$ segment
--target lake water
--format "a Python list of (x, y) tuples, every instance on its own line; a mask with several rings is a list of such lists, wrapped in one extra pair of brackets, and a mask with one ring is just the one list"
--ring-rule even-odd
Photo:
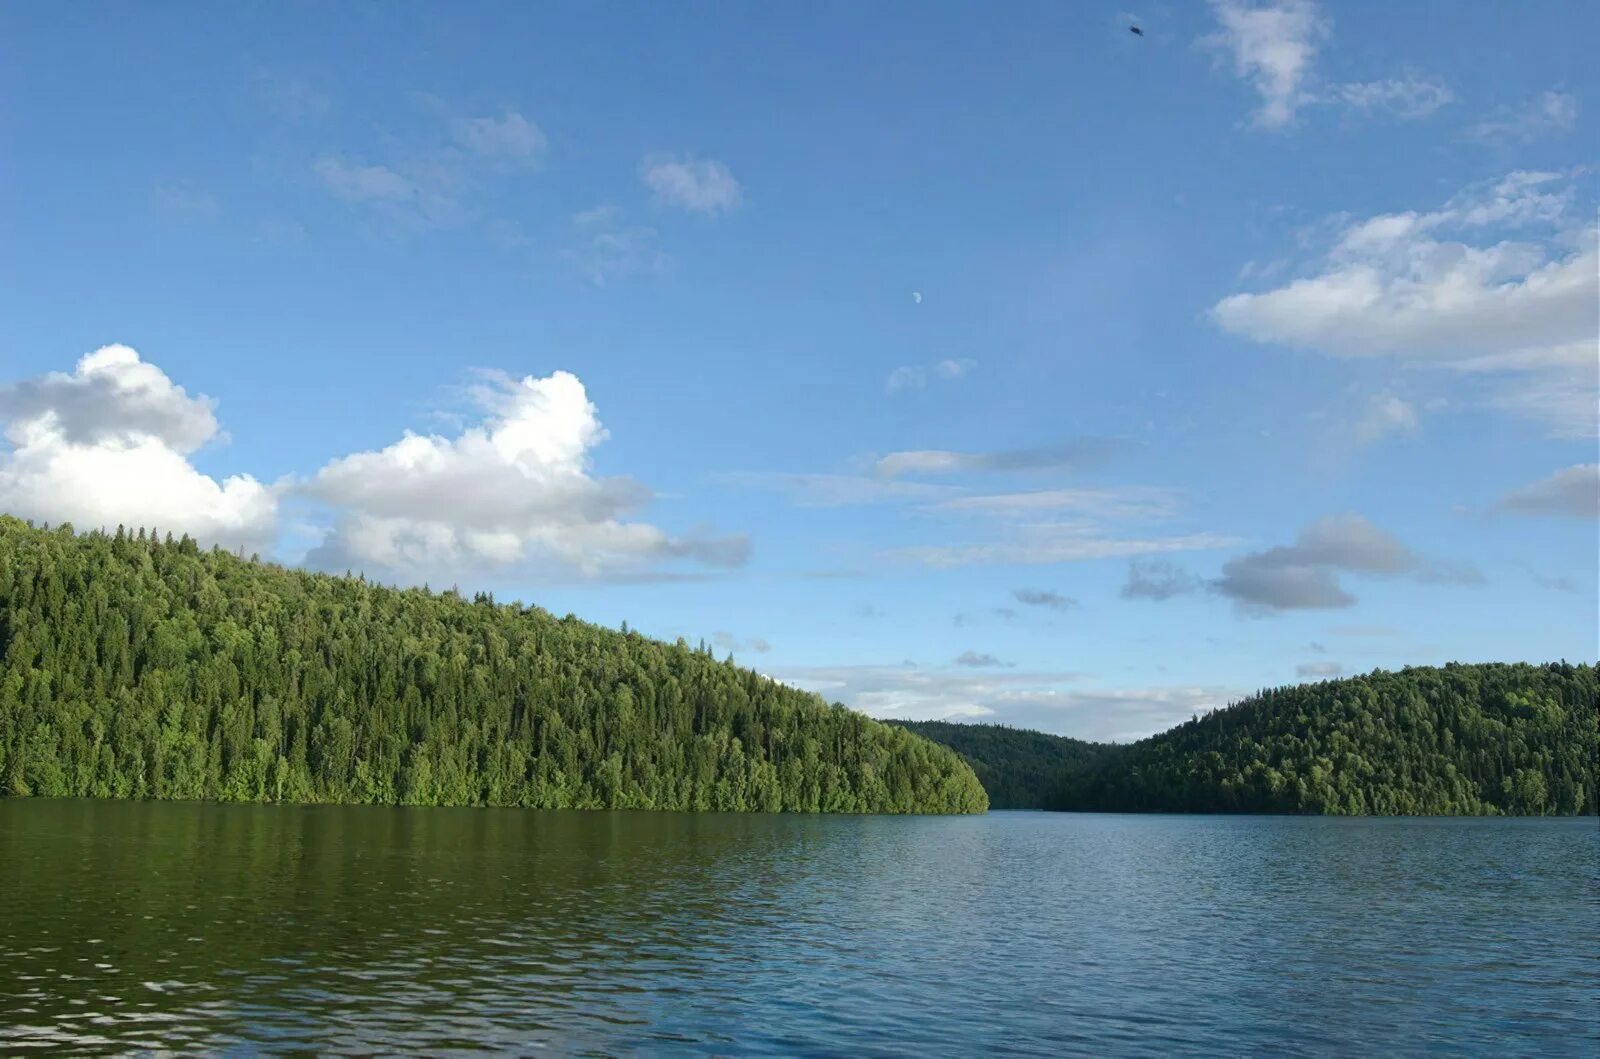
[(953, 1055), (1482, 1053), (1592, 1056), (1600, 1039), (1600, 832), (1594, 819), (1510, 821), (1113, 816), (997, 813), (975, 818), (861, 818), (212, 805), (0, 800), (0, 1049), (416, 1051), (495, 1050), (603, 1054)]

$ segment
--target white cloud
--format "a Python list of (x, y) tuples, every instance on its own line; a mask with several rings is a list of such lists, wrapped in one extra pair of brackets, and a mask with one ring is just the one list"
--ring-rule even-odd
[(987, 452), (965, 452), (945, 450), (910, 450), (890, 453), (876, 460), (876, 472), (886, 477), (898, 477), (910, 474), (937, 475), (966, 472), (1024, 471), (1052, 471), (1075, 470), (1099, 462), (1121, 446), (1114, 438), (1084, 437), (1045, 447)]
[(486, 159), (497, 159), (521, 165), (532, 165), (540, 160), (547, 145), (546, 136), (537, 124), (520, 113), (507, 109), (497, 116), (452, 116), (449, 124), (458, 143), (473, 154)]
[(1238, 538), (1208, 532), (1167, 536), (1125, 537), (1109, 533), (1096, 522), (1086, 520), (1074, 522), (1049, 522), (1008, 527), (1001, 539), (948, 545), (924, 545), (892, 549), (884, 553), (887, 558), (913, 561), (940, 568), (986, 564), (1039, 565), (1194, 550), (1205, 550), (1229, 547), (1238, 544)]
[(1312, 99), (1305, 86), (1315, 59), (1318, 44), (1328, 33), (1327, 25), (1310, 0), (1282, 0), (1261, 4), (1232, 0), (1213, 0), (1213, 9), (1223, 28), (1204, 42), (1228, 55), (1237, 75), (1251, 83), (1262, 100), (1254, 117), (1257, 124), (1269, 128), (1287, 126), (1300, 106)]
[(1502, 509), (1526, 513), (1563, 515), (1589, 519), (1600, 518), (1600, 464), (1583, 464), (1568, 467), (1510, 493), (1499, 504)]
[(599, 578), (642, 576), (660, 564), (680, 560), (721, 567), (743, 564), (749, 548), (743, 537), (674, 537), (652, 525), (622, 518), (651, 500), (649, 490), (627, 478), (596, 478), (590, 473), (589, 452), (607, 436), (580, 380), (566, 371), (543, 378), (488, 375), (472, 394), (485, 419), (454, 437), (409, 434), (386, 448), (331, 460), (304, 489), (339, 513), (333, 530), (309, 560), (327, 568), (357, 567), (407, 580), (513, 570), (523, 574)]
[(675, 157), (651, 156), (640, 164), (640, 176), (659, 202), (693, 212), (708, 215), (725, 214), (737, 209), (742, 201), (742, 189), (726, 165), (714, 159), (699, 159), (688, 156)]
[(1368, 114), (1384, 113), (1407, 121), (1426, 117), (1456, 99), (1452, 90), (1442, 79), (1413, 73), (1377, 80), (1319, 85), (1315, 72), (1318, 49), (1330, 33), (1331, 25), (1312, 0), (1211, 0), (1221, 29), (1200, 42), (1231, 62), (1234, 74), (1252, 85), (1261, 99), (1253, 118), (1256, 125), (1277, 130), (1291, 125), (1301, 108), (1310, 105), (1335, 105)]
[(300, 121), (320, 117), (329, 112), (333, 103), (328, 96), (303, 79), (261, 71), (254, 79), (254, 96), (260, 104), (280, 117), (290, 121)]
[(191, 535), (208, 544), (257, 548), (270, 544), (277, 530), (276, 492), (247, 475), (234, 475), (220, 482), (195, 470), (187, 456), (220, 434), (210, 398), (190, 395), (130, 347), (112, 344), (81, 357), (72, 373), (55, 373), (0, 388), (0, 416), (11, 451), (0, 453), (0, 508), (21, 517), (56, 523), (70, 520), (79, 528), (144, 527)]
[(368, 210), (390, 222), (403, 226), (430, 228), (456, 228), (480, 220), (489, 193), (508, 176), (539, 163), (546, 147), (545, 136), (536, 123), (510, 108), (495, 116), (460, 115), (441, 99), (419, 92), (412, 96), (417, 105), (438, 119), (441, 125), (421, 144), (387, 151), (384, 160), (372, 161), (327, 153), (311, 162), (312, 177), (337, 199)]
[(566, 256), (592, 284), (598, 286), (637, 275), (661, 272), (670, 263), (667, 255), (659, 249), (656, 229), (627, 223), (616, 207), (603, 205), (575, 214), (572, 219), (575, 242), (566, 252)]
[(818, 508), (933, 500), (949, 496), (954, 492), (950, 487), (920, 483), (903, 482), (870, 476), (818, 473), (751, 472), (733, 472), (717, 475), (717, 481), (736, 486), (774, 489), (788, 494), (797, 506)]
[(1415, 433), (1419, 427), (1418, 413), (1411, 404), (1392, 394), (1380, 394), (1374, 396), (1369, 403), (1364, 418), (1355, 426), (1355, 438), (1361, 444), (1371, 443), (1395, 433)]
[(215, 219), (220, 213), (219, 203), (213, 195), (197, 187), (189, 181), (159, 183), (155, 190), (155, 202), (162, 211), (170, 214), (208, 220)]
[(925, 667), (909, 665), (802, 666), (777, 670), (775, 678), (883, 719), (940, 719), (1000, 723), (1099, 741), (1130, 741), (1162, 731), (1193, 716), (1241, 699), (1243, 690), (1192, 686), (1107, 689), (1081, 687), (1086, 675), (1073, 672), (1039, 672), (1011, 668)]
[(1455, 100), (1454, 92), (1440, 79), (1408, 75), (1404, 77), (1376, 81), (1343, 83), (1332, 86), (1324, 95), (1324, 101), (1340, 103), (1358, 110), (1372, 112), (1383, 111), (1403, 119), (1415, 119), (1425, 117)]
[(952, 380), (961, 378), (977, 366), (976, 360), (947, 358), (931, 364), (901, 366), (892, 371), (886, 381), (886, 389), (890, 394), (910, 389), (923, 389), (933, 380)]
[(1569, 94), (1553, 91), (1547, 91), (1521, 107), (1501, 107), (1485, 120), (1474, 125), (1467, 130), (1467, 137), (1487, 143), (1498, 144), (1513, 142), (1526, 142), (1571, 131), (1576, 125), (1579, 109), (1578, 99)]
[[(1214, 305), (1212, 315), (1223, 328), (1260, 342), (1316, 349), (1338, 357), (1380, 357), (1444, 367), (1494, 382), (1490, 405), (1541, 421), (1556, 436), (1594, 436), (1600, 374), (1595, 355), (1595, 320), (1600, 307), (1596, 229), (1574, 213), (1572, 188), (1557, 174), (1517, 172), (1494, 183), (1467, 189), (1435, 212), (1383, 214), (1346, 225), (1310, 275), (1267, 292), (1233, 294)], [(1500, 237), (1483, 239), (1486, 229)]]
[(421, 192), (414, 182), (388, 166), (353, 163), (338, 157), (329, 156), (318, 159), (312, 166), (314, 172), (328, 190), (336, 196), (351, 202), (374, 203), (400, 203), (416, 198)]
[(1088, 517), (1107, 519), (1157, 519), (1169, 517), (1176, 513), (1181, 495), (1177, 490), (1157, 487), (1128, 486), (1096, 489), (1056, 489), (1004, 494), (961, 496), (942, 501), (932, 506), (935, 511), (956, 514), (968, 513), (991, 516), (1026, 516), (1046, 512), (1068, 512)]

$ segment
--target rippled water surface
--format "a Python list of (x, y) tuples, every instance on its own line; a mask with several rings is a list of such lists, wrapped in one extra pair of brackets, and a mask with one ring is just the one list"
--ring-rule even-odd
[(976, 818), (855, 818), (164, 804), (0, 800), (0, 1049), (448, 1051), (482, 1049), (563, 1054), (1162, 1054), (1183, 1050), (1220, 1054), (1487, 1053), (1591, 1056), (1600, 1037), (1600, 831), (1595, 820), (1377, 820), (997, 814)]

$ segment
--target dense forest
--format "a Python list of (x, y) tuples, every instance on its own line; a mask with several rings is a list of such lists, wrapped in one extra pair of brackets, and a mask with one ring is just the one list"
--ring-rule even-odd
[(68, 526), (46, 531), (0, 515), (0, 795), (664, 809), (855, 812), (983, 812), (987, 798), (970, 768), (947, 748), (714, 658), (708, 652), (603, 628), (522, 605), (284, 569), (151, 532), (73, 533)]
[(988, 794), (991, 809), (1042, 809), (1065, 773), (1081, 771), (1115, 748), (1100, 744), (998, 724), (958, 723), (939, 721), (891, 721), (917, 734), (952, 748), (968, 761)]
[[(1090, 744), (988, 725), (919, 724), (907, 726), (968, 756), (996, 807), (1037, 805), (1060, 810), (1411, 815), (1594, 815), (1600, 780), (1600, 666), (1560, 664), (1491, 664), (1412, 668), (1267, 691), (1125, 747)], [(1041, 765), (1051, 746), (1068, 761), (1047, 775)]]
[(1051, 808), (1079, 810), (1465, 815), (1570, 815), (1596, 812), (1599, 697), (1596, 665), (1491, 664), (1409, 668), (1268, 691), (1109, 754), (1082, 770), (1065, 773), (1046, 801)]

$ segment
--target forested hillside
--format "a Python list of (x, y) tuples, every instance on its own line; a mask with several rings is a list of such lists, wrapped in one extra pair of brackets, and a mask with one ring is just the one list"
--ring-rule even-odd
[(1105, 745), (996, 724), (958, 723), (938, 721), (891, 721), (912, 732), (955, 749), (972, 766), (988, 795), (991, 809), (1041, 809), (1066, 772), (1082, 770), (1114, 748)]
[(0, 515), (0, 795), (740, 810), (859, 812), (982, 812), (986, 796), (970, 768), (948, 749), (693, 650), (550, 615), (539, 609), (283, 569), (141, 532), (74, 536), (68, 527), (42, 531)]
[(1597, 666), (1493, 664), (1414, 668), (1268, 691), (1105, 756), (1084, 769), (1066, 772), (1047, 801), (1051, 808), (1078, 810), (1282, 812), (1344, 814), (1576, 814), (1597, 812)]

